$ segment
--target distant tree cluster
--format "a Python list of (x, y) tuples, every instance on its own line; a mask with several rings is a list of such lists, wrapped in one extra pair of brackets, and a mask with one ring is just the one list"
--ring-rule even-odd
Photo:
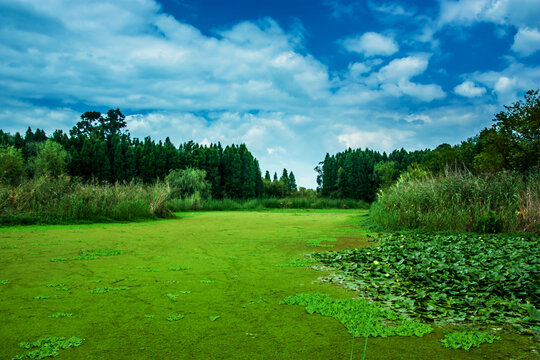
[(539, 90), (526, 92), (523, 100), (517, 102), (510, 106), (505, 106), (505, 110), (495, 115), (493, 127), (482, 130), (478, 135), (456, 145), (442, 144), (432, 150), (407, 151), (403, 149), (394, 151), (388, 154), (366, 149), (347, 150), (331, 156), (327, 154), (324, 160), (315, 168), (319, 192), (324, 196), (359, 199), (370, 202), (374, 200), (378, 189), (390, 186), (400, 175), (406, 172), (422, 174), (429, 173), (436, 174), (450, 167), (464, 168), (476, 174), (485, 173), (494, 173), (507, 170), (516, 171), (524, 173), (540, 167), (540, 103)]
[(182, 144), (177, 148), (173, 145), (168, 137), (163, 141), (155, 142), (149, 136), (142, 139), (132, 138), (126, 129), (125, 116), (117, 109), (108, 111), (106, 115), (93, 111), (82, 114), (81, 119), (70, 131), (68, 135), (57, 129), (49, 139), (43, 130), (27, 130), (24, 137), (19, 133), (13, 135), (0, 131), (1, 160), (0, 175), (2, 183), (16, 184), (23, 177), (39, 176), (46, 173), (52, 176), (57, 176), (62, 173), (88, 181), (94, 180), (111, 183), (138, 180), (147, 183), (165, 179), (173, 170), (199, 169), (204, 172), (184, 172), (183, 176), (191, 180), (196, 179), (203, 173), (208, 187), (203, 190), (214, 198), (250, 198), (266, 196), (284, 196), (297, 189), (293, 172), (288, 174), (285, 168), (282, 178), (276, 182), (268, 182), (262, 178), (259, 164), (244, 144), (222, 147), (221, 143), (202, 146), (191, 141)]

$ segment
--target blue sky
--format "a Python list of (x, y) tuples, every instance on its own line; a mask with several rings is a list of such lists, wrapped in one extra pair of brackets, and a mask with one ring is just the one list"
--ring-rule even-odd
[(490, 125), (494, 114), (523, 96), (526, 90), (540, 88), (540, 0), (347, 1), (333, 0), (316, 1), (130, 0), (101, 1), (87, 0), (0, 0), (0, 129), (12, 132), (39, 127), (50, 133), (55, 129), (70, 129), (84, 111), (119, 108), (127, 115), (129, 132), (135, 137), (152, 136), (156, 141), (169, 136), (176, 145), (192, 139), (203, 144), (220, 141), (224, 144), (244, 142), (259, 160), (263, 171), (293, 170), (300, 186), (315, 187), (314, 167), (328, 154), (361, 146), (387, 152), (402, 147), (410, 150), (434, 147), (443, 142), (456, 144)]

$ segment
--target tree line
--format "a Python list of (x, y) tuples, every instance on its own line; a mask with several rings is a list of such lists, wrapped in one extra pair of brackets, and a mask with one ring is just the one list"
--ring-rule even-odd
[[(164, 180), (172, 170), (193, 168), (204, 171), (209, 185), (209, 194), (214, 198), (236, 198), (281, 197), (290, 195), (297, 187), (294, 174), (284, 169), (280, 180), (275, 173), (272, 181), (269, 174), (263, 179), (258, 161), (251, 153), (244, 144), (223, 147), (220, 143), (203, 146), (191, 141), (186, 142), (176, 148), (168, 137), (163, 141), (156, 142), (149, 137), (142, 139), (132, 138), (127, 130), (125, 117), (119, 109), (111, 109), (105, 115), (95, 111), (85, 112), (75, 126), (67, 134), (58, 129), (48, 138), (43, 130), (37, 129), (34, 133), (30, 127), (23, 136), (18, 132), (13, 135), (0, 131), (0, 145), (5, 153), (11, 152), (14, 157), (19, 152), (24, 173), (11, 170), (12, 179), (4, 182), (14, 182), (23, 175), (28, 177), (39, 176), (41, 171), (45, 166), (39, 165), (39, 161), (48, 161), (47, 170), (55, 175), (59, 172), (64, 172), (73, 177), (86, 181), (95, 181), (113, 183), (129, 182), (135, 180), (147, 183)], [(53, 162), (55, 158), (59, 164), (54, 167)], [(5, 169), (2, 176), (8, 176)]]
[(524, 98), (509, 106), (504, 106), (505, 110), (495, 115), (492, 126), (483, 130), (478, 134), (454, 146), (444, 143), (435, 148), (415, 151), (395, 150), (388, 154), (368, 149), (351, 149), (332, 155), (327, 154), (315, 169), (317, 176), (318, 190), (322, 196), (359, 199), (370, 202), (375, 200), (378, 189), (386, 187), (397, 180), (399, 176), (407, 171), (412, 172), (437, 174), (451, 167), (465, 169), (475, 174), (496, 173), (502, 171), (512, 171), (524, 173), (540, 168), (540, 103), (539, 90), (526, 92)]

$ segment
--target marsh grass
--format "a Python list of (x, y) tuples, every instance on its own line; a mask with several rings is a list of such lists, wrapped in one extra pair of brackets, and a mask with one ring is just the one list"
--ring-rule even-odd
[(413, 229), (463, 231), (485, 233), (510, 232), (540, 232), (540, 173), (532, 173), (527, 176), (515, 173), (503, 172), (493, 175), (477, 176), (467, 172), (453, 171), (439, 176), (420, 179), (412, 179), (399, 182), (379, 194), (376, 202), (371, 205), (370, 218), (375, 227), (392, 230)]
[(79, 222), (128, 221), (171, 216), (166, 206), (169, 191), (166, 185), (159, 183), (151, 185), (145, 185), (134, 182), (113, 185), (97, 183), (86, 183), (66, 177), (52, 177), (44, 176), (26, 181), (17, 186), (0, 186), (0, 224), (64, 223)]

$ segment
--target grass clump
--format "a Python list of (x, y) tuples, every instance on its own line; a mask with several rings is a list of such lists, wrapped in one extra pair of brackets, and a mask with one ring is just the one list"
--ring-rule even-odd
[(394, 309), (422, 318), (439, 322), (452, 322), (471, 321), (493, 323), (510, 323), (520, 327), (538, 327), (538, 321), (531, 315), (530, 307), (540, 308), (538, 293), (538, 276), (540, 244), (539, 239), (533, 236), (524, 237), (507, 235), (435, 234), (392, 234), (378, 239), (381, 245), (369, 248), (312, 254), (313, 258), (338, 271), (334, 280), (347, 283), (350, 288), (356, 289), (369, 299), (380, 301)]
[(459, 349), (468, 350), (472, 347), (478, 347), (484, 343), (492, 343), (496, 340), (500, 340), (500, 337), (489, 333), (476, 331), (454, 331), (446, 334), (444, 338), (440, 341), (445, 347), (453, 349)]
[(527, 176), (517, 173), (503, 172), (492, 175), (477, 176), (467, 172), (448, 172), (448, 173), (433, 177), (425, 177), (417, 179), (404, 177), (394, 185), (379, 193), (377, 200), (370, 208), (370, 218), (376, 227), (393, 230), (412, 229), (466, 231), (473, 231), (481, 233), (516, 232), (540, 232), (540, 172), (532, 173)]
[(60, 350), (64, 350), (72, 348), (79, 347), (83, 342), (82, 338), (72, 337), (67, 339), (64, 337), (43, 337), (33, 342), (23, 342), (19, 343), (19, 347), (27, 350), (32, 349), (24, 354), (18, 355), (14, 357), (15, 360), (30, 359), (41, 359), (58, 356)]
[(9, 282), (9, 280), (0, 280), (0, 285), (8, 284)]
[(392, 310), (383, 308), (376, 303), (370, 303), (363, 299), (348, 299), (336, 300), (325, 294), (300, 294), (293, 296), (289, 296), (282, 301), (283, 304), (304, 306), (309, 314), (317, 313), (325, 316), (329, 316), (334, 318), (344, 325), (354, 337), (381, 336), (379, 337), (400, 336), (416, 336), (420, 337), (433, 331), (429, 325), (423, 324), (417, 321), (410, 320)]

